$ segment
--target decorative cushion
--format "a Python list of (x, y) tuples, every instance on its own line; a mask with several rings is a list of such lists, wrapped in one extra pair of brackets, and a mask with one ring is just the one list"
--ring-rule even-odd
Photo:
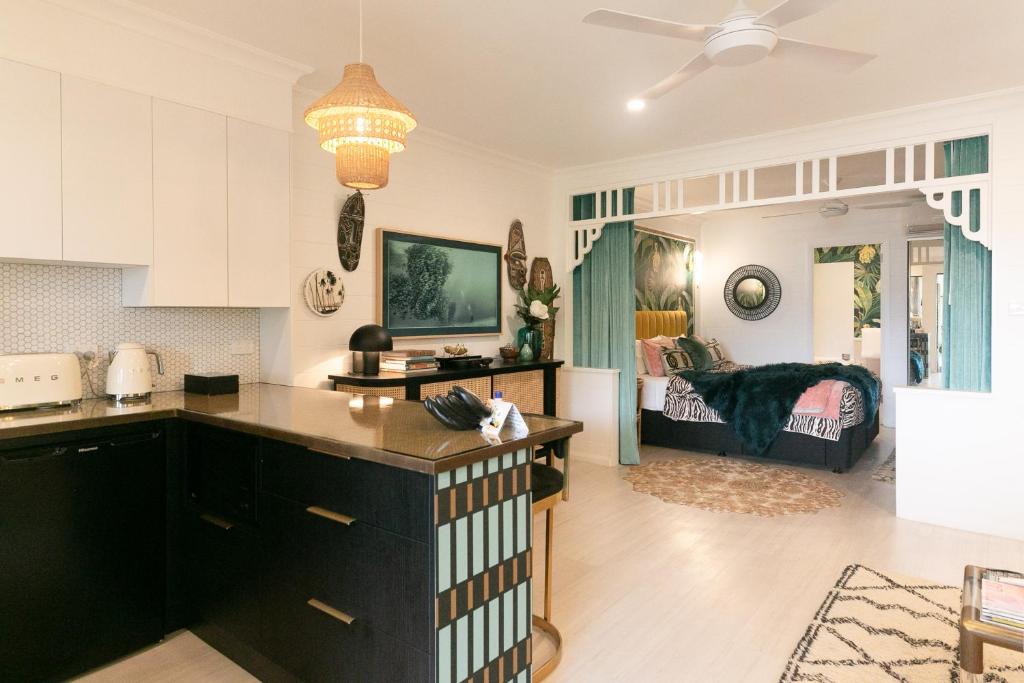
[(676, 339), (676, 346), (688, 354), (690, 358), (693, 369), (701, 371), (708, 371), (712, 370), (714, 365), (712, 357), (707, 349), (704, 345), (692, 338), (681, 337)]
[(694, 364), (690, 356), (685, 350), (676, 348), (664, 349), (661, 352), (661, 359), (665, 376), (675, 374), (676, 372), (695, 369)]
[(635, 342), (635, 357), (636, 371), (638, 375), (643, 374), (649, 374), (647, 369), (645, 356), (643, 348), (642, 340), (637, 339)]
[(675, 344), (674, 339), (667, 337), (657, 337), (650, 339), (641, 340), (644, 353), (645, 362), (647, 373), (653, 376), (665, 376), (661, 356), (662, 349), (669, 348), (674, 348)]
[(712, 364), (712, 370), (717, 371), (721, 369), (724, 363), (728, 362), (720, 343), (715, 337), (707, 340), (695, 335), (690, 338), (701, 343), (707, 350), (711, 358)]

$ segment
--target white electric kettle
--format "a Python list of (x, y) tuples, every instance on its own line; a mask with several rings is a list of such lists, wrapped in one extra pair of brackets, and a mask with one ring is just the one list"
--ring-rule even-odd
[(105, 389), (107, 395), (112, 397), (115, 401), (126, 401), (149, 398), (154, 385), (148, 356), (152, 355), (156, 357), (158, 373), (164, 374), (162, 360), (156, 351), (147, 351), (143, 345), (135, 343), (120, 343), (111, 354)]

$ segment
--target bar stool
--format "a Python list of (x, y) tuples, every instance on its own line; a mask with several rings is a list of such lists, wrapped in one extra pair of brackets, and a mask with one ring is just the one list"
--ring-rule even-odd
[(562, 472), (550, 465), (535, 462), (531, 463), (531, 490), (533, 498), (532, 511), (534, 516), (542, 512), (546, 513), (545, 528), (544, 600), (542, 616), (532, 615), (533, 628), (542, 632), (554, 643), (555, 652), (543, 662), (534, 662), (532, 668), (532, 680), (537, 683), (549, 675), (559, 664), (562, 652), (562, 637), (557, 628), (551, 623), (553, 539), (554, 529), (554, 508), (561, 500), (564, 487), (564, 478)]

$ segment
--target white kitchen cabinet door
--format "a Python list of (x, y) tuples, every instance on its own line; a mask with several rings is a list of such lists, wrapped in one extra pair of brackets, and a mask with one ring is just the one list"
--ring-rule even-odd
[(228, 306), (227, 183), (226, 120), (222, 115), (156, 99), (153, 104), (153, 213), (154, 227), (153, 264), (148, 270), (148, 286), (141, 291), (133, 285), (138, 282), (138, 272), (125, 279), (125, 304), (132, 305), (176, 306)]
[(65, 75), (61, 86), (63, 211), (63, 257), (64, 261), (124, 265), (151, 265), (153, 255), (152, 136), (152, 101), (150, 97)]
[(290, 305), (289, 277), (290, 273), (290, 194), (289, 133), (233, 119), (228, 119), (228, 249), (229, 305), (235, 307), (286, 307)]
[(3, 94), (3, 103), (0, 107), (0, 185), (3, 189), (3, 199), (0, 203), (0, 258), (46, 260), (60, 261), (62, 255), (61, 236), (60, 77), (58, 73), (0, 59), (0, 90)]

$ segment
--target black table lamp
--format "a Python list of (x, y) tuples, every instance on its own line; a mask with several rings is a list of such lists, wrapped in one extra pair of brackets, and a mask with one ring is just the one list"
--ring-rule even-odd
[(353, 374), (377, 375), (380, 371), (380, 352), (393, 350), (393, 341), (391, 336), (384, 327), (374, 324), (367, 324), (356, 329), (350, 337), (349, 348), (353, 353)]

